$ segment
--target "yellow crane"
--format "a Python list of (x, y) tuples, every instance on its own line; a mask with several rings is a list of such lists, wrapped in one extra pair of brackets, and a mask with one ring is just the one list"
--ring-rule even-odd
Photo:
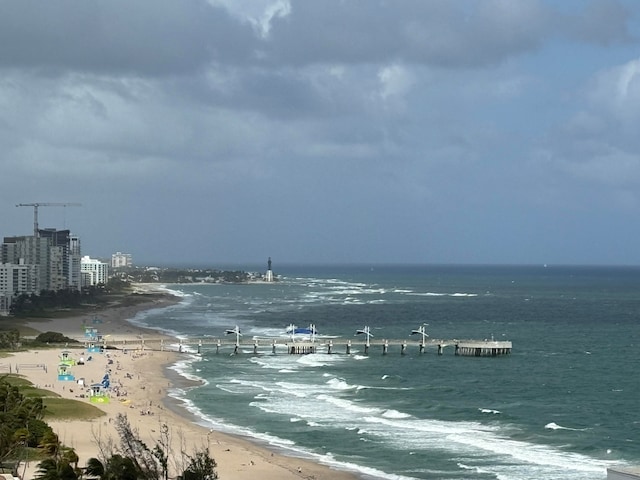
[(34, 207), (34, 236), (37, 237), (39, 236), (38, 218), (38, 208), (42, 206), (47, 206), (45, 207), (54, 206), (62, 207), (75, 206), (81, 206), (80, 203), (67, 202), (65, 203), (39, 202), (33, 203), (24, 203), (16, 204), (16, 207)]

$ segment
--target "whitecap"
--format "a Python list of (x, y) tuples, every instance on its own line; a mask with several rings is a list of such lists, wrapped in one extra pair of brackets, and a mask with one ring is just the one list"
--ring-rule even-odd
[(411, 417), (411, 415), (392, 409), (388, 409), (388, 410), (383, 411), (382, 416), (386, 418), (401, 419), (407, 418)]
[(479, 410), (482, 414), (483, 413), (500, 414), (501, 412), (497, 410), (484, 408), (479, 408)]
[(575, 428), (565, 427), (559, 425), (554, 422), (552, 422), (545, 425), (544, 429), (559, 430), (582, 431), (584, 431), (587, 429), (579, 429)]

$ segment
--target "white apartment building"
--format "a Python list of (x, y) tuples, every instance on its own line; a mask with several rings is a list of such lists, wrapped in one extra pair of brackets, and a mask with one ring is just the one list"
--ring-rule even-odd
[(96, 259), (93, 259), (88, 256), (83, 256), (81, 260), (81, 269), (83, 282), (83, 286), (94, 286), (100, 284), (106, 284), (109, 277), (109, 264)]
[(112, 254), (111, 263), (111, 268), (122, 268), (124, 267), (129, 268), (133, 266), (132, 255), (119, 252), (115, 252), (117, 253)]

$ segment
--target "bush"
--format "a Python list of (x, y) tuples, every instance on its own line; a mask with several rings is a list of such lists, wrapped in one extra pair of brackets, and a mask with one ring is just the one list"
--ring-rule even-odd
[(19, 331), (15, 329), (9, 330), (0, 330), (0, 348), (5, 349), (16, 349), (20, 342), (20, 336)]
[(49, 343), (78, 343), (78, 341), (67, 337), (62, 334), (63, 333), (49, 331), (42, 333), (36, 337), (35, 342), (44, 344)]

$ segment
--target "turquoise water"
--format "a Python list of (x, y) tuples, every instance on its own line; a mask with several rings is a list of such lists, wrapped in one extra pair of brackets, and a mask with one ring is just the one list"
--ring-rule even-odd
[[(405, 479), (605, 479), (607, 466), (640, 464), (638, 402), (638, 328), (640, 313), (640, 268), (537, 267), (424, 267), (327, 268), (289, 267), (277, 272), (281, 281), (271, 284), (243, 285), (167, 285), (184, 297), (181, 305), (139, 316), (135, 321), (186, 336), (224, 336), (225, 329), (239, 325), (245, 338), (287, 338), (286, 326), (315, 324), (321, 336), (349, 337), (357, 345), (364, 340), (354, 332), (368, 325), (376, 338), (406, 338), (411, 342), (405, 356), (392, 349), (386, 357), (374, 348), (365, 356), (361, 345), (348, 356), (342, 351), (293, 357), (281, 352), (272, 356), (268, 341), (257, 357), (249, 350), (238, 355), (210, 348), (176, 366), (181, 373), (206, 380), (204, 387), (174, 393), (207, 425), (251, 437), (293, 454), (308, 456), (338, 468), (354, 471), (364, 478)], [(432, 349), (421, 355), (410, 332), (424, 323), (431, 338), (490, 338), (513, 341), (513, 355), (496, 358), (455, 357), (451, 347), (440, 357)]]

